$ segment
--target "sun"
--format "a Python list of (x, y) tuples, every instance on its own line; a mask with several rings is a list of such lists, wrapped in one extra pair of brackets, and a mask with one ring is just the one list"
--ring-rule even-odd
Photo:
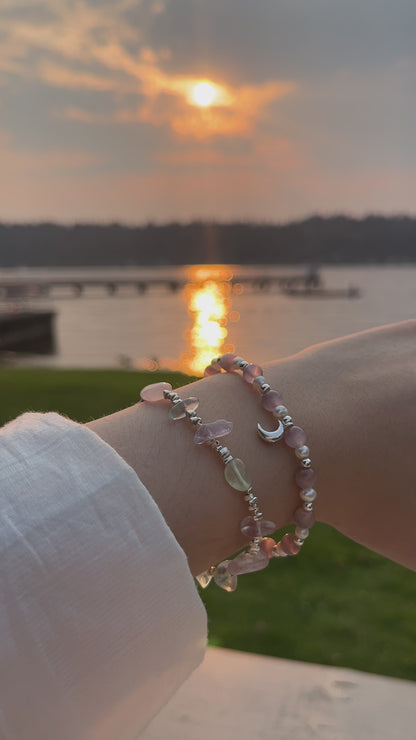
[(214, 103), (216, 98), (217, 94), (216, 86), (208, 81), (201, 81), (193, 86), (191, 93), (191, 99), (194, 104), (203, 107), (208, 107)]

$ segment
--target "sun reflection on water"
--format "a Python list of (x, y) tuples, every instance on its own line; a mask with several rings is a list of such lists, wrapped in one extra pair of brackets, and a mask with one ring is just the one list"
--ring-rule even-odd
[(181, 357), (184, 372), (195, 375), (201, 375), (205, 367), (211, 360), (215, 356), (234, 349), (232, 345), (225, 343), (228, 335), (227, 324), (231, 306), (231, 283), (233, 276), (232, 270), (228, 266), (222, 265), (208, 265), (206, 266), (192, 266), (187, 269), (187, 276), (189, 280), (184, 289), (184, 298), (187, 305), (188, 311), (192, 318), (192, 326), (186, 334), (188, 346), (188, 352)]

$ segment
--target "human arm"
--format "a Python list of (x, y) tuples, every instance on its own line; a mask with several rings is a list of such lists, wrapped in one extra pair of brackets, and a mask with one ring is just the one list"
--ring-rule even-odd
[[(416, 321), (410, 321), (368, 331), (312, 347), (297, 355), (265, 366), (264, 374), (271, 387), (280, 391), (295, 422), (306, 430), (317, 479), (316, 515), (356, 541), (412, 569), (416, 569), (416, 547), (414, 533), (416, 514), (416, 467), (413, 462), (416, 433)], [(148, 488), (186, 554), (194, 574), (230, 555), (246, 543), (237, 524), (247, 512), (243, 497), (229, 488), (224, 480), (222, 466), (209, 449), (193, 445), (192, 432), (184, 422), (170, 423), (167, 417), (168, 402), (154, 404), (141, 403), (87, 425), (112, 446), (133, 468)], [(224, 417), (233, 421), (234, 429), (226, 441), (232, 453), (245, 461), (266, 517), (283, 526), (290, 522), (298, 501), (298, 492), (293, 482), (297, 463), (288, 449), (271, 449), (256, 436), (256, 421), (270, 427), (271, 417), (261, 408), (257, 394), (233, 373), (199, 380), (177, 391), (183, 397), (194, 395), (200, 399), (199, 412), (205, 422)]]

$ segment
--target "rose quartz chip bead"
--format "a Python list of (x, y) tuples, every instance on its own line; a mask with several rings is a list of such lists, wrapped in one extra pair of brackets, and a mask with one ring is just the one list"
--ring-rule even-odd
[(170, 383), (164, 382), (158, 382), (160, 383), (151, 384), (144, 387), (140, 392), (140, 396), (143, 401), (150, 402), (156, 402), (165, 398), (164, 393), (166, 391), (172, 391), (172, 387)]
[(221, 419), (210, 423), (200, 424), (194, 436), (194, 440), (195, 444), (202, 444), (214, 439), (227, 435), (233, 430), (233, 422)]

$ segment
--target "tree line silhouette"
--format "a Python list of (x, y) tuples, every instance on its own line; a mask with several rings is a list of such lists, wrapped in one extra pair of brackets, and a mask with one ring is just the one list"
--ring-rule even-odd
[(248, 264), (306, 264), (399, 263), (416, 262), (416, 218), (404, 216), (391, 217), (373, 216), (357, 219), (344, 216), (325, 217), (314, 216), (302, 221), (285, 224), (193, 222), (188, 224), (172, 223), (164, 225), (149, 224), (133, 227), (118, 224), (98, 225), (78, 224), (66, 226), (51, 223), (29, 224), (0, 224), (0, 267), (28, 266), (33, 267), (56, 267), (128, 265), (172, 265), (213, 263)]

